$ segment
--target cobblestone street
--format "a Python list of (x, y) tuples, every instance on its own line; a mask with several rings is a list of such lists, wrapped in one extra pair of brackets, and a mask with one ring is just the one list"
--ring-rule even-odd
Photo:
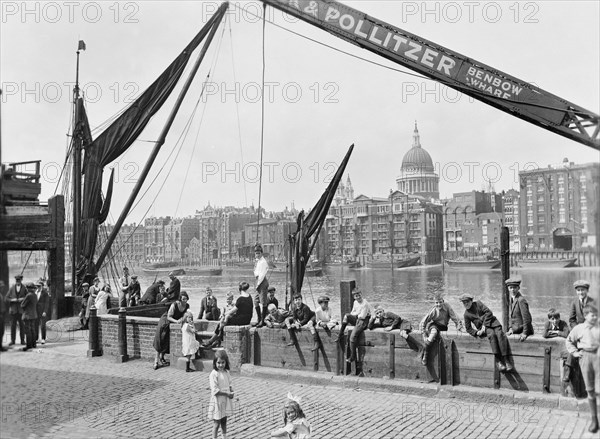
[[(71, 334), (72, 340), (60, 340), (30, 352), (22, 352), (15, 348), (0, 354), (1, 438), (114, 438), (179, 437), (210, 438), (212, 422), (205, 418), (209, 399), (208, 372), (186, 373), (173, 367), (165, 367), (154, 371), (150, 362), (135, 359), (121, 365), (109, 357), (86, 358), (87, 343), (82, 332)], [(589, 417), (572, 411), (550, 410), (528, 405), (477, 404), (457, 399), (431, 399), (394, 393), (374, 392), (344, 388), (303, 385), (234, 374), (235, 415), (228, 419), (229, 438), (269, 438), (269, 431), (282, 426), (282, 408), (288, 391), (303, 397), (302, 406), (313, 427), (314, 438), (566, 438), (595, 437), (587, 432)]]

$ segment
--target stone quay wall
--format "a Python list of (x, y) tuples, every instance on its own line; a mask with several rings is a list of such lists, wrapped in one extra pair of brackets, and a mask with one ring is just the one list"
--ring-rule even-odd
[[(526, 392), (531, 391), (567, 395), (569, 390), (562, 381), (562, 356), (565, 351), (564, 339), (546, 339), (536, 336), (531, 337), (521, 343), (516, 336), (509, 337), (512, 361), (515, 371), (508, 373), (500, 373), (487, 339), (476, 339), (465, 333), (446, 333), (430, 351), (428, 366), (421, 365), (422, 339), (420, 333), (411, 333), (407, 339), (401, 337), (398, 330), (387, 332), (380, 329), (364, 332), (358, 342), (358, 362), (351, 364), (345, 361), (347, 345), (334, 342), (339, 331), (318, 330), (322, 346), (315, 352), (311, 351), (313, 344), (312, 336), (308, 330), (297, 331), (297, 345), (288, 346), (291, 337), (286, 329), (255, 328), (248, 326), (231, 326), (225, 328), (225, 335), (222, 347), (227, 350), (232, 371), (240, 371), (244, 364), (277, 368), (289, 371), (328, 372), (337, 375), (358, 375), (373, 378), (400, 379), (418, 382), (436, 382), (442, 385), (456, 386), (461, 384), (494, 389), (508, 389)], [(158, 319), (145, 317), (126, 317), (127, 355), (131, 358), (153, 359), (155, 355), (153, 345)], [(99, 344), (102, 355), (119, 356), (118, 325), (118, 316), (104, 315), (99, 317)], [(177, 324), (171, 324), (170, 351), (172, 365), (181, 357), (181, 327)], [(198, 341), (206, 340), (213, 333), (216, 323), (203, 320), (195, 320)], [(350, 338), (348, 332), (343, 340)]]

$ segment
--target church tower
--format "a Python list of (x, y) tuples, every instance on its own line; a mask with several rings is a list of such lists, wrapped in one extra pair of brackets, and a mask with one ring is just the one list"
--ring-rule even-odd
[(404, 155), (401, 167), (400, 176), (396, 179), (397, 185), (397, 189), (405, 193), (421, 196), (427, 199), (432, 199), (439, 200), (439, 176), (435, 173), (435, 169), (430, 155), (421, 145), (419, 132), (415, 120), (415, 126), (413, 134), (413, 143), (411, 149)]

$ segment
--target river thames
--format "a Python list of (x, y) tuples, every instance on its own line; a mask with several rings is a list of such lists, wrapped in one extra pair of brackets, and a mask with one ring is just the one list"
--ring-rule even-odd
[[(363, 291), (363, 295), (372, 305), (381, 305), (416, 324), (432, 305), (432, 294), (437, 291), (445, 293), (446, 299), (462, 319), (463, 308), (457, 297), (463, 293), (470, 293), (478, 300), (483, 301), (501, 321), (501, 270), (467, 271), (446, 268), (443, 272), (440, 265), (391, 270), (379, 269), (350, 269), (339, 266), (326, 266), (323, 277), (306, 277), (302, 291), (305, 303), (315, 310), (318, 296), (327, 295), (331, 298), (330, 307), (339, 315), (339, 286), (341, 280), (354, 280)], [(528, 300), (537, 334), (541, 333), (549, 308), (556, 308), (564, 320), (568, 320), (569, 304), (576, 296), (572, 285), (574, 281), (582, 278), (591, 282), (590, 295), (599, 301), (600, 267), (581, 268), (551, 269), (511, 269), (511, 276), (517, 276), (522, 278), (521, 292)], [(196, 317), (207, 286), (211, 287), (220, 307), (224, 306), (226, 293), (231, 290), (237, 295), (238, 283), (244, 279), (254, 286), (252, 270), (224, 269), (222, 276), (203, 277), (181, 276), (182, 289), (188, 291), (192, 310)], [(275, 273), (269, 276), (269, 283), (277, 289), (276, 295), (282, 308), (285, 298), (285, 274)], [(154, 280), (154, 276), (149, 276), (138, 270), (143, 291)], [(164, 280), (168, 283), (168, 276), (163, 276)]]

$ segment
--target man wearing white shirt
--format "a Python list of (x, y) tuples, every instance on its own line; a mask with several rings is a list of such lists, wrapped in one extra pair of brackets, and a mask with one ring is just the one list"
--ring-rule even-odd
[(342, 322), (338, 339), (335, 341), (339, 341), (344, 336), (344, 332), (347, 325), (348, 324), (354, 325), (350, 338), (350, 357), (345, 360), (350, 363), (356, 361), (356, 344), (359, 336), (367, 328), (372, 312), (372, 307), (362, 296), (362, 292), (357, 287), (353, 291), (354, 303), (351, 313), (345, 315)]
[(261, 327), (265, 325), (264, 320), (268, 313), (268, 302), (267, 297), (269, 285), (266, 275), (267, 276), (269, 266), (263, 254), (262, 246), (257, 243), (254, 248), (255, 258), (254, 274), (256, 281), (256, 294), (254, 300), (255, 309), (257, 314), (257, 327)]

